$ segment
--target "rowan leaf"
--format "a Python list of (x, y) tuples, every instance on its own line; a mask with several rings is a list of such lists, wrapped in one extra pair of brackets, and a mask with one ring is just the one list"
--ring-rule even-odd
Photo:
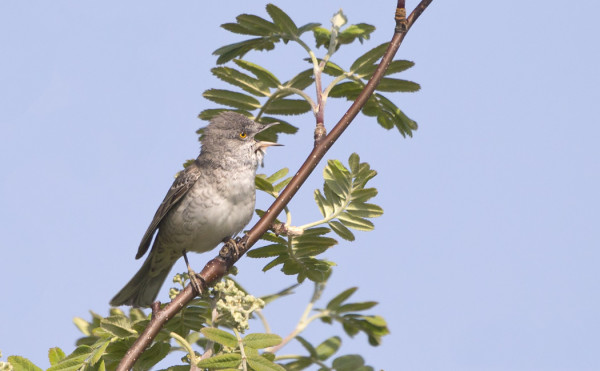
[(399, 79), (392, 78), (388, 78), (384, 77), (380, 81), (376, 88), (374, 88), (378, 91), (393, 92), (415, 92), (420, 90), (420, 85), (416, 83), (410, 81)]
[(200, 331), (206, 338), (222, 345), (226, 346), (230, 348), (236, 348), (238, 345), (238, 341), (235, 335), (223, 330), (217, 328), (207, 327), (203, 327)]
[(247, 346), (256, 349), (262, 349), (280, 344), (282, 342), (282, 338), (279, 335), (273, 334), (257, 333), (253, 333), (245, 336), (243, 339), (244, 346)]
[(258, 79), (264, 83), (269, 87), (275, 88), (281, 85), (280, 81), (268, 70), (254, 63), (240, 59), (236, 59), (232, 61), (242, 68), (254, 74)]
[(244, 110), (253, 110), (261, 107), (260, 102), (256, 99), (246, 94), (241, 93), (228, 90), (220, 89), (209, 89), (204, 92), (203, 96), (207, 99), (217, 103), (232, 107), (237, 108)]
[(272, 19), (275, 24), (280, 28), (280, 30), (286, 33), (291, 37), (298, 36), (298, 29), (296, 25), (290, 17), (282, 10), (276, 6), (272, 4), (268, 4), (266, 7), (267, 12)]
[(275, 99), (267, 103), (264, 108), (264, 112), (269, 114), (292, 115), (297, 115), (302, 114), (308, 112), (312, 109), (311, 105), (304, 99), (299, 100), (297, 99)]
[(322, 361), (327, 359), (338, 351), (342, 343), (341, 338), (337, 336), (334, 336), (327, 339), (317, 346), (315, 350), (317, 358)]
[(350, 241), (354, 241), (355, 237), (353, 233), (345, 226), (341, 222), (337, 221), (332, 221), (328, 223), (329, 227), (338, 235), (344, 239)]
[(215, 76), (224, 81), (235, 86), (237, 86), (251, 94), (258, 96), (266, 96), (270, 94), (270, 89), (266, 84), (259, 80), (230, 67), (216, 67), (210, 70)]
[(238, 353), (228, 353), (217, 355), (200, 361), (196, 364), (200, 368), (215, 369), (236, 368), (242, 361), (241, 355)]

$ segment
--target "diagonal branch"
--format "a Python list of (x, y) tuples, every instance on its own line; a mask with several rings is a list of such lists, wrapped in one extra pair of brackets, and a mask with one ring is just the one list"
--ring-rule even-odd
[[(223, 277), (234, 264), (254, 245), (273, 223), (277, 217), (284, 209), (319, 163), (329, 149), (341, 135), (360, 111), (374, 91), (400, 46), (408, 30), (433, 0), (422, 0), (406, 19), (405, 0), (398, 0), (396, 12), (396, 26), (394, 35), (379, 65), (371, 78), (359, 96), (344, 115), (327, 136), (318, 141), (297, 173), (263, 216), (245, 236), (238, 243), (238, 253), (232, 254), (226, 245), (222, 248), (218, 256), (207, 263), (200, 273), (206, 287)], [(162, 309), (153, 311), (152, 319), (144, 331), (128, 351), (119, 364), (117, 370), (121, 371), (130, 370), (144, 350), (150, 345), (161, 329), (163, 325), (177, 313), (197, 295), (194, 289), (189, 284), (181, 293)]]

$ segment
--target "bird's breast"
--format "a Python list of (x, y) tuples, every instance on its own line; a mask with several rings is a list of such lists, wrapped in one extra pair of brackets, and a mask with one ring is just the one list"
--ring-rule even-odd
[(255, 201), (254, 172), (239, 172), (225, 171), (223, 172), (212, 172), (201, 177), (167, 216), (160, 227), (159, 233), (161, 240), (168, 236), (170, 241), (163, 241), (177, 250), (203, 252), (213, 249), (224, 239), (231, 237), (243, 230), (250, 220), (254, 211)]

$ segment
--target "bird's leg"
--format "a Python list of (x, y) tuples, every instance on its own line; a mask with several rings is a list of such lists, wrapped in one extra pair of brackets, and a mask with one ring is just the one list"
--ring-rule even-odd
[(190, 282), (192, 286), (196, 292), (197, 295), (200, 295), (202, 292), (203, 283), (199, 282), (199, 278), (201, 280), (203, 279), (197, 275), (190, 265), (186, 254), (186, 250), (184, 249), (182, 253), (186, 264), (187, 265), (188, 273), (190, 280)]

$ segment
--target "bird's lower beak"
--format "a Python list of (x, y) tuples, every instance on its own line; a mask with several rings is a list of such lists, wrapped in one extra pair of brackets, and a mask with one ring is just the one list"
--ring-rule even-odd
[(259, 141), (257, 142), (258, 148), (259, 150), (263, 150), (268, 147), (273, 146), (283, 146), (283, 145), (278, 143), (265, 141)]

